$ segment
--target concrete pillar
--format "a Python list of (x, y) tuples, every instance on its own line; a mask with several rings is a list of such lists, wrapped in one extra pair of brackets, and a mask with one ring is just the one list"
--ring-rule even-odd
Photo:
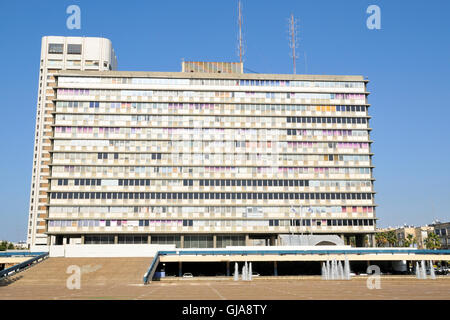
[(214, 234), (213, 237), (213, 248), (217, 248), (217, 235)]
[(181, 235), (180, 238), (180, 248), (184, 248), (184, 235)]
[(250, 244), (249, 236), (247, 233), (245, 236), (245, 246), (249, 246)]
[(85, 236), (83, 235), (81, 235), (81, 244), (85, 244)]
[(118, 235), (114, 235), (114, 244), (118, 244)]
[(376, 247), (376, 243), (375, 234), (371, 234), (370, 237), (370, 244), (371, 242), (370, 246), (372, 247)]
[(55, 245), (56, 243), (56, 237), (57, 236), (53, 235), (51, 237), (51, 245)]
[(148, 235), (148, 238), (147, 243), (150, 244), (151, 244), (151, 235)]
[(278, 276), (277, 263), (277, 261), (274, 261), (274, 276)]
[(277, 245), (275, 244), (276, 240), (276, 239), (274, 235), (271, 235), (270, 241), (270, 245), (273, 246)]
[(65, 245), (67, 244), (67, 238), (69, 237), (63, 236), (63, 240), (62, 244)]
[(228, 260), (226, 263), (226, 276), (230, 276), (230, 263)]
[(181, 277), (182, 277), (182, 263), (183, 262), (179, 261), (178, 268), (179, 269), (178, 276)]

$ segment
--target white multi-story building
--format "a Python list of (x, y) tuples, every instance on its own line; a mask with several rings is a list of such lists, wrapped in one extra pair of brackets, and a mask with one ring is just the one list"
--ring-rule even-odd
[[(241, 63), (183, 62), (182, 72), (144, 72), (71, 70), (65, 65), (64, 70), (53, 70), (48, 93), (43, 99), (48, 111), (46, 131), (37, 128), (36, 156), (43, 165), (33, 167), (40, 174), (35, 176), (31, 205), (29, 244), (151, 243), (174, 243), (179, 247), (222, 247), (229, 245), (276, 244), (279, 234), (335, 234), (359, 246), (366, 245), (366, 235), (372, 243), (376, 222), (373, 184), (366, 80), (361, 76), (245, 74)], [(44, 52), (50, 51), (51, 42), (43, 42)], [(90, 47), (84, 46), (85, 55)]]
[(47, 240), (45, 219), (48, 213), (48, 197), (50, 177), (51, 150), (52, 146), (51, 137), (53, 136), (54, 88), (56, 84), (54, 74), (60, 70), (117, 70), (117, 60), (110, 40), (101, 38), (47, 36), (42, 38), (37, 108), (32, 177), (30, 197), (30, 205), (27, 241), (28, 245), (47, 245)]

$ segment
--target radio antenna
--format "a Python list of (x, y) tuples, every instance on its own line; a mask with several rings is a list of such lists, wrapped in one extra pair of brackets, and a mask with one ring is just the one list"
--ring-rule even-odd
[(243, 43), (243, 38), (242, 27), (243, 23), (242, 10), (242, 5), (240, 0), (238, 2), (238, 25), (239, 29), (238, 34), (238, 46), (240, 62), (242, 65), (244, 52)]
[(289, 45), (292, 50), (291, 54), (289, 55), (292, 57), (293, 61), (293, 73), (296, 74), (296, 60), (298, 57), (298, 53), (297, 55), (296, 50), (298, 47), (298, 30), (297, 19), (295, 19), (293, 15), (292, 13), (289, 19)]

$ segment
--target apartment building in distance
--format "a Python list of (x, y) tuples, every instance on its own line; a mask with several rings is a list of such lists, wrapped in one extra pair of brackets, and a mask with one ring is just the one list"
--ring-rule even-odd
[[(282, 234), (302, 234), (339, 235), (348, 244), (352, 238), (356, 246), (373, 245), (376, 222), (372, 166), (367, 80), (362, 76), (259, 74), (244, 74), (242, 63), (208, 62), (182, 62), (182, 72), (132, 72), (115, 70), (117, 63), (110, 42), (105, 39), (44, 37), (42, 44), (41, 74), (29, 225), (28, 245), (141, 243), (170, 244), (185, 248), (201, 248), (259, 244), (276, 245)], [(73, 54), (67, 51), (72, 43), (82, 45), (78, 50), (80, 69), (72, 69)], [(96, 70), (86, 68), (86, 59), (99, 62)], [(61, 63), (49, 65), (58, 54)], [(62, 43), (59, 53), (54, 53), (52, 48)]]
[(450, 222), (445, 222), (435, 221), (431, 226), (433, 227), (434, 231), (434, 233), (436, 233), (440, 239), (441, 244), (441, 248), (439, 249), (447, 249), (447, 251), (450, 247)]
[(390, 231), (394, 232), (396, 239), (396, 243), (394, 244), (385, 243), (384, 246), (389, 247), (389, 246), (402, 247), (415, 247), (419, 249), (426, 249), (426, 239), (428, 238), (428, 234), (434, 231), (433, 227), (428, 225), (415, 227), (414, 226), (405, 225), (401, 227), (397, 227), (381, 228), (376, 231), (382, 233), (386, 233)]

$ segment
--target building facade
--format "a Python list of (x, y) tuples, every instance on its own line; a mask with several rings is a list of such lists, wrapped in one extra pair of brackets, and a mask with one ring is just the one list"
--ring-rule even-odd
[(41, 52), (38, 95), (36, 114), (36, 120), (30, 200), (27, 241), (28, 245), (47, 245), (46, 220), (48, 216), (48, 197), (50, 188), (51, 166), (51, 156), (53, 131), (54, 89), (56, 83), (54, 74), (60, 70), (116, 70), (117, 62), (111, 42), (107, 39), (101, 38), (91, 38), (48, 36), (42, 38), (41, 45)]
[(149, 72), (58, 70), (53, 74), (54, 81), (45, 102), (49, 110), (47, 148), (40, 156), (46, 156), (48, 172), (43, 177), (40, 229), (44, 244), (145, 243), (165, 244), (174, 243), (179, 247), (224, 247), (228, 245), (276, 245), (281, 234), (335, 234), (359, 246), (372, 244), (376, 226), (371, 147), (366, 81), (363, 76), (244, 74), (242, 65), (234, 63), (183, 62), (182, 72)]
[[(417, 227), (404, 225), (406, 226), (392, 228), (392, 227), (380, 229), (377, 230), (377, 232), (386, 234), (389, 232), (393, 232), (395, 235), (395, 243), (391, 243), (387, 242), (384, 245), (386, 247), (412, 247), (420, 249), (426, 249), (426, 242), (429, 233), (434, 231), (432, 226), (425, 225)], [(380, 246), (383, 246), (381, 243)]]
[(415, 247), (419, 249), (426, 249), (425, 242), (428, 236), (428, 233), (433, 231), (432, 227), (427, 226), (413, 227), (415, 226), (409, 227), (406, 226), (401, 228), (397, 228), (395, 231), (398, 241), (398, 246), (403, 247), (407, 246), (409, 242), (408, 235), (412, 238), (414, 243), (410, 244), (410, 246)]
[(441, 244), (441, 248), (439, 249), (449, 249), (450, 247), (450, 222), (436, 222), (432, 224), (432, 225), (434, 233), (435, 233), (439, 236)]

